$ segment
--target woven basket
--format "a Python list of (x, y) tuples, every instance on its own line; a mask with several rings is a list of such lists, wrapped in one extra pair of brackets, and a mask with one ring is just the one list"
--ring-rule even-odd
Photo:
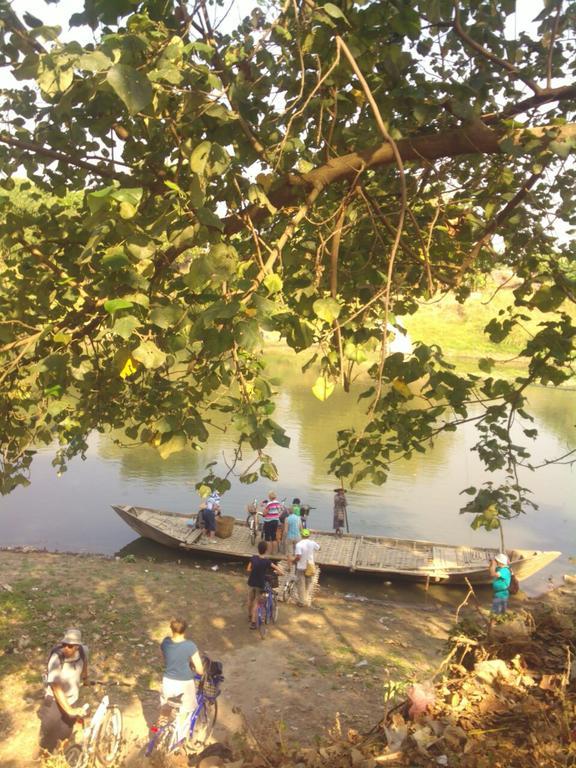
[(235, 518), (231, 516), (218, 516), (216, 519), (216, 536), (222, 539), (226, 539), (232, 536), (234, 526)]
[(216, 677), (214, 678), (208, 678), (204, 681), (203, 686), (203, 691), (205, 696), (209, 699), (216, 699), (220, 692), (220, 687), (221, 677)]

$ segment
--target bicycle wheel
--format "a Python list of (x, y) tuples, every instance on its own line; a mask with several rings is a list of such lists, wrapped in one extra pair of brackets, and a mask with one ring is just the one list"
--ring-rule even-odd
[(217, 717), (218, 710), (217, 701), (209, 701), (205, 699), (204, 704), (198, 715), (195, 723), (193, 732), (187, 740), (187, 751), (196, 752), (204, 747), (212, 734)]
[(80, 744), (73, 743), (64, 748), (64, 759), (67, 765), (71, 768), (85, 768), (88, 764), (88, 755)]
[(279, 609), (277, 596), (274, 594), (272, 597), (271, 608), (270, 619), (272, 624), (276, 624), (278, 619), (278, 615)]
[(96, 736), (95, 744), (96, 758), (102, 765), (107, 767), (113, 765), (119, 753), (122, 739), (122, 714), (120, 710), (117, 706), (110, 706), (107, 710), (102, 723)]
[(263, 640), (266, 636), (267, 630), (267, 626), (265, 618), (266, 608), (261, 603), (258, 607), (257, 616), (257, 624), (260, 635)]
[(252, 546), (254, 546), (256, 542), (257, 528), (257, 527), (251, 520), (249, 524), (250, 530), (250, 541)]

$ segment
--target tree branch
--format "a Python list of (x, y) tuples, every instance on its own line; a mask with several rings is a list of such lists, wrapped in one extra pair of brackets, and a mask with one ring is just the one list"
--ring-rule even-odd
[(455, 32), (460, 39), (484, 58), (499, 66), (504, 69), (524, 83), (537, 95), (541, 93), (541, 88), (535, 82), (523, 75), (521, 71), (510, 62), (497, 56), (472, 38), (463, 28), (460, 22), (460, 14), (458, 5), (456, 1), (455, 6), (455, 12), (453, 28)]
[(128, 182), (132, 186), (138, 181), (135, 177), (113, 171), (107, 168), (96, 166), (80, 158), (69, 155), (52, 149), (36, 143), (15, 138), (1, 131), (0, 136), (0, 142), (36, 154), (70, 165), (84, 169), (97, 176), (114, 179), (124, 183)]
[(482, 248), (490, 237), (496, 233), (501, 224), (509, 218), (517, 207), (525, 198), (534, 185), (541, 177), (546, 167), (545, 165), (541, 170), (533, 174), (527, 179), (514, 196), (486, 225), (481, 235), (467, 257), (463, 261), (457, 279), (457, 283), (462, 280), (466, 271), (478, 256)]
[[(576, 123), (558, 126), (550, 125), (518, 129), (509, 134), (503, 129), (491, 129), (478, 120), (469, 125), (438, 134), (424, 135), (409, 139), (403, 139), (395, 142), (403, 163), (433, 161), (443, 158), (451, 158), (469, 154), (501, 154), (499, 141), (506, 135), (517, 145), (529, 138), (544, 139), (549, 132), (553, 132), (555, 141), (566, 141), (576, 136)], [(330, 184), (352, 178), (363, 169), (391, 165), (395, 160), (393, 148), (388, 142), (377, 146), (330, 159), (327, 163), (307, 173), (299, 175), (292, 174), (268, 194), (269, 201), (277, 208), (289, 207), (298, 205), (303, 193), (311, 189), (324, 189)], [(245, 226), (244, 216), (249, 216), (254, 223), (270, 215), (270, 211), (255, 204), (224, 220), (224, 232), (229, 235), (241, 231)]]

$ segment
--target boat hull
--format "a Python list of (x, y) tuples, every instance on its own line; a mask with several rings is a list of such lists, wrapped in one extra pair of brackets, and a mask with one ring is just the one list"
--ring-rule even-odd
[[(433, 542), (348, 534), (339, 537), (330, 532), (314, 531), (313, 536), (321, 548), (316, 557), (316, 562), (323, 570), (348, 573), (369, 574), (389, 580), (403, 580), (426, 583), (489, 585), (491, 580), (488, 570), (489, 561), (496, 554), (497, 549), (462, 547)], [(209, 553), (211, 557), (225, 557), (229, 559), (248, 560), (257, 550), (251, 545), (248, 527), (244, 521), (236, 520), (231, 538), (208, 541), (202, 532), (189, 525), (190, 519), (188, 515), (141, 507), (114, 505), (113, 510), (140, 535), (181, 552)], [(539, 571), (558, 557), (561, 553), (526, 550), (515, 550), (510, 553), (512, 570), (520, 582)]]

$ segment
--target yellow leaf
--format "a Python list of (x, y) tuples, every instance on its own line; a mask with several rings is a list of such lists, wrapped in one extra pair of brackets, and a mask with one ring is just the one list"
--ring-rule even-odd
[(410, 389), (406, 383), (400, 379), (396, 378), (392, 381), (392, 387), (401, 395), (406, 398), (412, 398), (412, 393)]
[(126, 362), (124, 366), (120, 372), (120, 378), (125, 379), (138, 371), (131, 357), (129, 357)]
[(327, 400), (332, 394), (335, 388), (335, 384), (324, 376), (319, 376), (312, 388), (312, 391), (316, 398), (323, 402)]

